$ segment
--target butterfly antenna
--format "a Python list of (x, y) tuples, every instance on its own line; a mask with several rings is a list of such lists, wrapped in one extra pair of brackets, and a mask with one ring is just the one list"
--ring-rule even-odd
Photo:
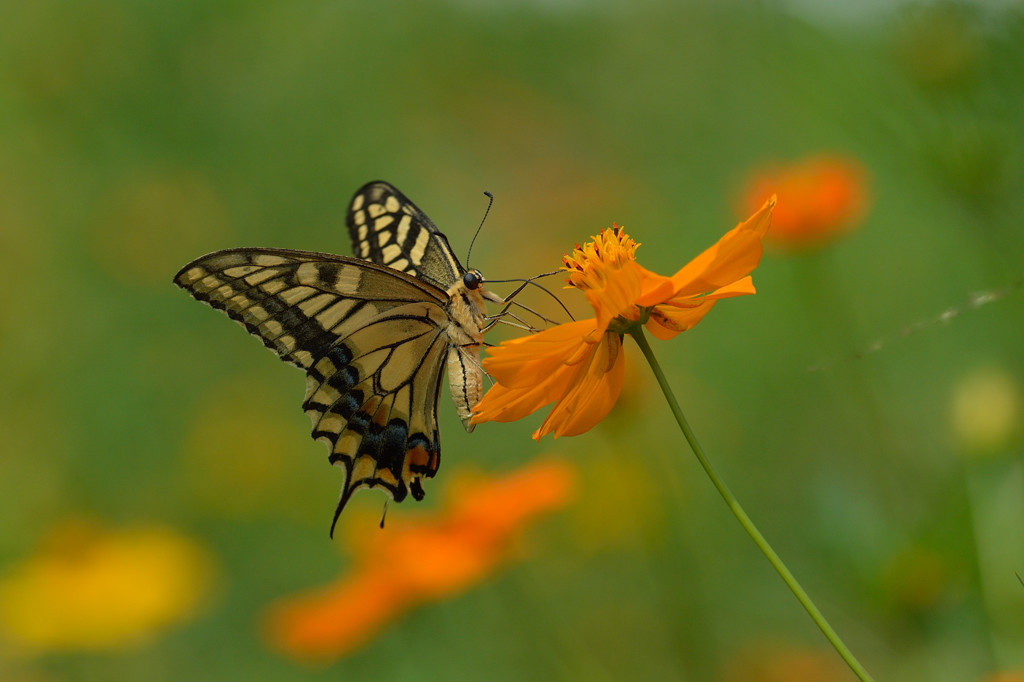
[(389, 497), (385, 499), (379, 525), (380, 529), (384, 529), (385, 525), (385, 521), (389, 503), (391, 498)]
[(484, 191), (484, 195), (490, 199), (484, 215), (472, 239), (467, 252), (466, 262), (466, 266), (468, 269), (469, 265), (471, 252), (476, 239), (479, 234), (488, 215), (494, 200), (493, 194), (489, 191)]

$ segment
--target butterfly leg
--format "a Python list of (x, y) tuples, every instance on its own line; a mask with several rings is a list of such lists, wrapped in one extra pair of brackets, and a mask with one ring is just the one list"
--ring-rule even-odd
[[(510, 311), (503, 311), (496, 315), (487, 317), (488, 322), (480, 331), (485, 332), (493, 328), (496, 324), (501, 323), (533, 333), (541, 331), (532, 325), (531, 325), (514, 313)], [(506, 318), (510, 318), (516, 322), (511, 322)]]
[[(488, 300), (497, 303), (505, 304), (499, 312), (486, 318), (489, 322), (481, 331), (487, 331), (500, 322), (534, 333), (540, 331), (510, 310), (513, 304), (549, 324), (555, 324), (555, 322), (529, 307), (514, 300), (517, 295), (522, 292), (530, 281), (526, 281), (504, 298), (496, 296), (488, 296)], [(515, 323), (508, 322), (505, 318), (511, 318)]]

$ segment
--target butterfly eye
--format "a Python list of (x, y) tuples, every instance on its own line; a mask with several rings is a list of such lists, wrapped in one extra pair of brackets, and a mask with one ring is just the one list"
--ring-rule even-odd
[(476, 270), (472, 270), (463, 274), (463, 282), (467, 289), (474, 290), (480, 287), (483, 283), (483, 276)]

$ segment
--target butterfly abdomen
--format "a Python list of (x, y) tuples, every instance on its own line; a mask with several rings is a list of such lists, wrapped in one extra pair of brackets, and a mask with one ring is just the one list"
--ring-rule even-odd
[(470, 422), (472, 409), (482, 397), (482, 369), (479, 359), (479, 350), (483, 342), (483, 329), (486, 323), (486, 310), (482, 288), (470, 289), (459, 279), (447, 292), (450, 299), (447, 309), (448, 321), (446, 332), (449, 343), (447, 362), (450, 389), (460, 419), (467, 432), (472, 432), (474, 425)]

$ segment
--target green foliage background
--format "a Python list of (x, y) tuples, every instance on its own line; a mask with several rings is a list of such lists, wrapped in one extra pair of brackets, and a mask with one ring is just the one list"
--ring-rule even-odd
[[(880, 680), (961, 682), (1024, 663), (1024, 507), (1020, 431), (983, 456), (965, 450), (950, 425), (956, 388), (976, 370), (996, 371), (1019, 387), (1024, 371), (1020, 282), (1024, 249), (1024, 15), (1017, 4), (895, 6), (854, 15), (771, 2), (349, 2), (40, 0), (2, 3), (0, 40), (0, 572), (32, 552), (40, 536), (64, 519), (87, 515), (114, 525), (150, 521), (173, 524), (204, 543), (219, 560), (219, 587), (200, 617), (130, 651), (0, 659), (0, 678), (19, 680), (517, 680), (726, 679), (750, 649), (828, 651), (826, 643), (721, 503), (686, 449), (638, 353), (631, 354), (627, 391), (610, 419), (585, 436), (536, 444), (528, 437), (542, 417), (464, 432), (443, 399), (444, 464), (423, 505), (436, 506), (446, 473), (468, 466), (498, 473), (554, 451), (580, 467), (579, 502), (530, 530), (528, 556), (458, 598), (417, 609), (336, 665), (309, 669), (271, 652), (259, 637), (258, 619), (268, 601), (334, 579), (346, 564), (325, 533), (339, 482), (299, 407), (304, 381), (222, 317), (196, 304), (170, 283), (178, 267), (202, 253), (231, 246), (262, 245), (348, 253), (342, 213), (352, 192), (366, 180), (387, 178), (425, 208), (463, 254), (491, 190), (498, 198), (473, 252), (473, 264), (491, 278), (519, 277), (554, 268), (573, 243), (618, 220), (643, 244), (638, 257), (651, 270), (670, 274), (744, 217), (736, 199), (751, 168), (828, 150), (859, 159), (870, 170), (873, 204), (860, 229), (818, 253), (796, 256), (770, 250), (755, 275), (759, 295), (725, 302), (696, 330), (655, 347), (701, 440), (746, 508), (868, 669)], [(376, 510), (381, 497), (363, 492), (354, 505)], [(996, 292), (997, 301), (972, 306), (977, 292)], [(406, 503), (389, 511), (392, 520), (415, 511)]]

